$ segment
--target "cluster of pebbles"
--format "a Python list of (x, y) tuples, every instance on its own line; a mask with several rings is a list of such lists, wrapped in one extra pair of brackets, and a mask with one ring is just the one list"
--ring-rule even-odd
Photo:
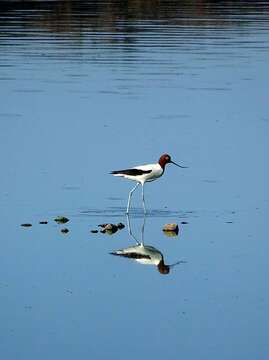
[[(119, 224), (107, 223), (99, 224), (98, 227), (102, 229), (93, 229), (89, 231), (92, 233), (97, 233), (99, 232), (105, 234), (111, 235), (115, 233), (119, 230), (121, 230), (126, 227), (125, 226), (122, 222), (118, 223)], [(163, 226), (163, 231), (165, 235), (170, 237), (177, 236), (179, 232), (179, 228), (178, 224), (174, 223), (168, 223)], [(63, 216), (59, 216), (54, 219), (54, 221), (58, 224), (63, 224), (68, 223), (69, 219)], [(60, 231), (65, 234), (69, 232), (69, 228), (62, 228)], [(24, 223), (20, 225), (23, 227), (30, 227), (33, 225), (30, 223)], [(39, 224), (48, 224), (48, 221), (39, 221)], [(187, 222), (182, 220), (181, 224), (187, 224)]]
[[(58, 224), (64, 224), (68, 222), (69, 220), (69, 219), (63, 216), (59, 216), (54, 219), (54, 221)], [(24, 227), (32, 227), (32, 224), (30, 223), (22, 223), (21, 226)], [(46, 220), (41, 220), (43, 221), (39, 221), (39, 224), (46, 225), (44, 224), (48, 224), (48, 221)], [(69, 231), (69, 229), (67, 228), (62, 228), (61, 231), (63, 233), (68, 233)]]
[[(126, 226), (121, 222), (117, 224), (109, 223), (104, 223), (97, 226), (101, 228), (100, 232), (99, 230), (91, 230), (91, 233), (98, 233), (98, 232), (111, 235), (112, 234), (113, 234), (119, 230), (123, 229)], [(58, 224), (64, 224), (68, 222), (70, 220), (66, 217), (62, 216), (59, 216), (54, 219), (54, 221)], [(30, 223), (22, 223), (21, 226), (24, 227), (30, 227), (33, 225)], [(69, 232), (69, 229), (67, 228), (62, 228), (60, 231), (65, 234)], [(48, 221), (39, 221), (39, 224), (48, 224)]]

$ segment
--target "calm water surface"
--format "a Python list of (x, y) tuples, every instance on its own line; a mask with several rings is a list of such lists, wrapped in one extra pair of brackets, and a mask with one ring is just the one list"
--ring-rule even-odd
[[(174, 359), (267, 360), (269, 355), (268, 334), (268, 209), (268, 165), (269, 1), (101, 1), (0, 1), (0, 134), (1, 184), (0, 201), (1, 226), (0, 299), (0, 357), (8, 360), (92, 358), (97, 359), (135, 359), (139, 358)], [(181, 262), (166, 275), (160, 274), (156, 266), (142, 265), (131, 260), (110, 255), (111, 251), (136, 245), (126, 227), (112, 235), (90, 233), (101, 223), (127, 223), (124, 212), (131, 183), (108, 174), (112, 170), (156, 161), (163, 152), (171, 154), (174, 160), (189, 167), (183, 170), (170, 165), (160, 180), (145, 186), (146, 205), (149, 211), (144, 228), (144, 243), (160, 251), (166, 264)], [(135, 238), (140, 239), (144, 223), (139, 190), (134, 195), (130, 224)], [(162, 231), (163, 224), (174, 221), (180, 225), (179, 236), (167, 238)], [(70, 220), (66, 225), (58, 225), (52, 220), (58, 215), (67, 216)], [(32, 228), (22, 228), (20, 223), (33, 223)], [(70, 229), (68, 234), (60, 233), (63, 227)], [(48, 220), (48, 225), (39, 225), (40, 220)]]

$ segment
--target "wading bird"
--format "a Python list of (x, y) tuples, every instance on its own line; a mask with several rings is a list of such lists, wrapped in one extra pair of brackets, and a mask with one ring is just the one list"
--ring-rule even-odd
[(159, 159), (158, 163), (153, 164), (149, 164), (137, 166), (128, 169), (112, 171), (111, 174), (115, 176), (123, 177), (127, 179), (132, 180), (137, 182), (135, 186), (129, 193), (127, 206), (126, 213), (129, 214), (130, 203), (133, 192), (135, 191), (140, 183), (142, 187), (142, 200), (144, 212), (145, 214), (146, 212), (144, 196), (144, 186), (145, 182), (150, 182), (155, 180), (162, 176), (164, 172), (166, 165), (170, 163), (182, 168), (187, 168), (184, 166), (179, 165), (172, 161), (170, 155), (164, 153)]

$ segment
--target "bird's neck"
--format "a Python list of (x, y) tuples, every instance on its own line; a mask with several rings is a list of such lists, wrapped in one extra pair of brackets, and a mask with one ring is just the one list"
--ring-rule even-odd
[(164, 171), (165, 169), (165, 167), (167, 163), (164, 159), (160, 158), (158, 162), (158, 163), (161, 167)]

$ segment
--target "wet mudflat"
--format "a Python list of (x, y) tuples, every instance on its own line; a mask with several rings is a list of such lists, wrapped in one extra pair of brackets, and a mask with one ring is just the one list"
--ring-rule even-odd
[[(5, 359), (60, 358), (71, 359), (79, 357), (108, 358), (135, 358), (240, 359), (268, 359), (268, 235), (267, 216), (269, 208), (267, 163), (269, 119), (268, 112), (269, 2), (155, 1), (131, 1), (127, 3), (112, 1), (58, 1), (0, 2), (0, 131), (1, 185), (0, 200), (1, 230), (0, 295), (1, 299), (0, 352)], [(125, 215), (128, 194), (134, 183), (109, 175), (110, 171), (156, 161), (163, 152), (170, 153), (175, 161), (187, 165), (188, 169), (167, 166), (164, 176), (155, 182), (144, 185), (148, 215), (144, 218), (141, 201), (141, 188), (135, 191), (129, 219)], [(123, 229), (102, 233), (99, 224), (125, 224)], [(178, 234), (169, 237), (163, 230), (164, 224), (178, 224)], [(124, 249), (129, 252), (123, 256), (114, 253)], [(143, 237), (144, 251), (139, 245)], [(65, 218), (70, 221), (53, 221)]]

